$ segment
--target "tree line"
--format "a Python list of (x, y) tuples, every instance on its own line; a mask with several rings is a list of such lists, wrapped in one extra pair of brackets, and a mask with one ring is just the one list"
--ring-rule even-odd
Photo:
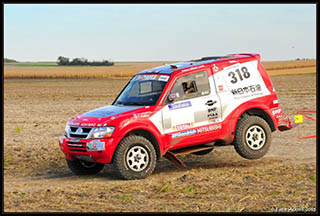
[(71, 62), (68, 57), (59, 56), (57, 62), (58, 65), (80, 65), (97, 66), (111, 66), (115, 64), (106, 60), (100, 61), (89, 61), (85, 58), (74, 58)]
[(4, 57), (4, 62), (7, 63), (16, 63), (17, 61), (13, 59), (5, 58)]

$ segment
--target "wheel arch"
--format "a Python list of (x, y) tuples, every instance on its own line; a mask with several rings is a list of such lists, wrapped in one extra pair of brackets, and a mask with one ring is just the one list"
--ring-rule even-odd
[(265, 120), (268, 124), (272, 132), (276, 130), (275, 124), (274, 123), (272, 119), (268, 113), (262, 109), (258, 108), (252, 108), (247, 110), (241, 114), (239, 119), (238, 118), (237, 125), (240, 118), (242, 118), (246, 115), (253, 116), (258, 116)]
[(135, 129), (133, 130), (128, 132), (123, 138), (124, 138), (131, 135), (142, 136), (149, 140), (153, 146), (156, 152), (157, 160), (161, 157), (161, 152), (158, 140), (157, 139), (151, 132), (145, 129)]

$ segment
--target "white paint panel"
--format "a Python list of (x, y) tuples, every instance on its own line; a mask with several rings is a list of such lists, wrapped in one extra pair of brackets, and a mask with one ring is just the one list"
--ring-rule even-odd
[(164, 132), (162, 124), (162, 113), (160, 109), (159, 111), (158, 111), (149, 118), (149, 119), (155, 126), (160, 132), (162, 135)]
[[(250, 100), (271, 94), (267, 88), (257, 68), (258, 61), (256, 60), (240, 64), (236, 64), (228, 67), (217, 73), (213, 77), (217, 87), (217, 91), (221, 101), (222, 107), (222, 121), (235, 109), (240, 105)], [(245, 67), (250, 74), (251, 75), (247, 78), (244, 77), (244, 73), (241, 69)], [(240, 72), (242, 79), (242, 81), (239, 75)], [(240, 71), (236, 72), (237, 68)], [(231, 82), (237, 80), (233, 83)], [(219, 90), (219, 86), (221, 87)]]

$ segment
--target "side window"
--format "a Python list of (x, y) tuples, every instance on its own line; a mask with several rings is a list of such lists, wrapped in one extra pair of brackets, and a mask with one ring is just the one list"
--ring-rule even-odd
[(178, 79), (174, 85), (171, 91), (171, 93), (175, 93), (177, 97), (176, 101), (178, 101), (193, 98), (210, 94), (209, 80), (208, 79), (207, 71), (201, 71), (203, 72), (199, 72), (192, 74), (184, 76)]

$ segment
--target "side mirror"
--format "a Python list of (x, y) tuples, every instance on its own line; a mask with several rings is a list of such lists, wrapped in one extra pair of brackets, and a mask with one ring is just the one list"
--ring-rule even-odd
[(168, 96), (168, 100), (169, 102), (173, 102), (175, 100), (179, 97), (179, 94), (177, 93), (170, 93)]

